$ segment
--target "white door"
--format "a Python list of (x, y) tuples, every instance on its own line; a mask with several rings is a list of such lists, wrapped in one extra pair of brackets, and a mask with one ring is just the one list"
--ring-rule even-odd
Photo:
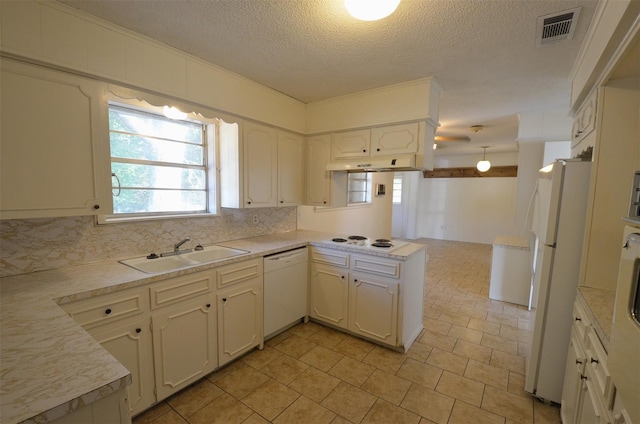
[(312, 264), (311, 273), (311, 305), (310, 316), (327, 322), (333, 325), (346, 329), (347, 325), (348, 291), (348, 274), (344, 269)]
[(218, 347), (218, 354), (220, 366), (262, 343), (263, 321), (263, 298), (259, 282), (240, 286), (218, 293), (218, 332), (219, 336)]
[(396, 281), (389, 281), (373, 278), (363, 274), (352, 274), (349, 289), (349, 330), (367, 337), (395, 346), (397, 342), (398, 288), (400, 284)]

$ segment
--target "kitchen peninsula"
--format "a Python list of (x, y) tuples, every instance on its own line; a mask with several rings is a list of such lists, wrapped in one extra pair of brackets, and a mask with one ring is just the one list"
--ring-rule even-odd
[[(0, 280), (2, 335), (1, 356), (1, 370), (3, 393), (0, 398), (1, 422), (6, 423), (31, 422), (50, 422), (89, 405), (119, 394), (120, 410), (116, 412), (127, 422), (128, 412), (124, 397), (125, 389), (132, 381), (128, 371), (61, 308), (69, 303), (118, 292), (145, 287), (169, 278), (187, 276), (214, 268), (262, 258), (266, 255), (308, 245), (317, 246), (327, 239), (327, 234), (308, 231), (288, 232), (220, 243), (225, 246), (250, 252), (245, 255), (177, 271), (160, 274), (145, 274), (112, 260), (7, 277)], [(370, 255), (402, 262), (410, 257), (421, 256), (426, 259), (425, 245), (408, 243), (390, 253), (372, 251)], [(421, 282), (425, 280), (423, 266)], [(422, 310), (414, 312), (422, 316)]]

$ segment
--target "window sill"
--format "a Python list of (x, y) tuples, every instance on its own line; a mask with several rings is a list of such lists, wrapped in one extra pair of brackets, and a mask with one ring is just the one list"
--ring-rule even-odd
[(368, 208), (372, 206), (371, 202), (366, 204), (356, 204), (343, 207), (333, 207), (327, 206), (329, 207), (321, 206), (314, 206), (314, 211), (318, 213), (330, 212), (337, 211), (344, 211), (348, 210), (357, 209)]
[(173, 219), (208, 218), (220, 216), (222, 215), (218, 213), (195, 213), (191, 214), (173, 214), (149, 216), (128, 216), (120, 217), (112, 215), (98, 215), (96, 221), (98, 225), (108, 225), (126, 223), (151, 221)]

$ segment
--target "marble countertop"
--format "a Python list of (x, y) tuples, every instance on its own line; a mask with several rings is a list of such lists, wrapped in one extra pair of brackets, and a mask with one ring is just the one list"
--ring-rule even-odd
[(497, 246), (527, 250), (531, 249), (530, 248), (529, 243), (529, 239), (520, 237), (508, 236), (497, 236), (493, 242), (493, 246)]
[(608, 351), (610, 341), (616, 292), (617, 291), (585, 287), (578, 287), (578, 294), (583, 300), (588, 309), (593, 326), (604, 348)]
[[(307, 245), (319, 245), (331, 235), (310, 231), (301, 230), (218, 243), (224, 246), (245, 250), (251, 253), (177, 271), (155, 274), (146, 274), (112, 260), (14, 276), (0, 279), (0, 412), (0, 422), (7, 424), (26, 422), (46, 423), (69, 413), (81, 406), (97, 400), (121, 389), (132, 382), (127, 370), (60, 308), (61, 304), (123, 289), (139, 286), (166, 279)], [(390, 253), (370, 252), (365, 253), (402, 260), (426, 247), (422, 244), (410, 243)]]

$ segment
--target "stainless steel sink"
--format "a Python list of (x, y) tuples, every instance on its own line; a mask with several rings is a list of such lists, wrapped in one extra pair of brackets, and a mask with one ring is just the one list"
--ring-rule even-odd
[(206, 247), (202, 250), (190, 252), (174, 256), (160, 257), (153, 259), (149, 259), (145, 256), (119, 261), (121, 263), (143, 272), (152, 274), (156, 273), (172, 271), (183, 269), (232, 257), (246, 254), (251, 252), (243, 250), (214, 245)]

